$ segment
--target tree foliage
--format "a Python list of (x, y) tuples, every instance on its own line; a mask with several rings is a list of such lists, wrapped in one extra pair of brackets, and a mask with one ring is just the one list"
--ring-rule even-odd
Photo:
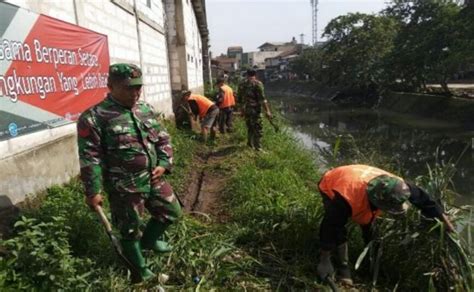
[(292, 69), (299, 73), (309, 74), (312, 79), (328, 86), (336, 86), (344, 88), (365, 90), (386, 88), (416, 91), (426, 88), (426, 83), (439, 83), (445, 92), (449, 92), (447, 81), (455, 75), (472, 67), (474, 60), (474, 9), (470, 6), (461, 7), (456, 1), (418, 0), (409, 1), (401, 0), (393, 0), (388, 7), (377, 15), (371, 15), (356, 13), (337, 17), (328, 24), (322, 36), (328, 40), (323, 47), (309, 49), (294, 61)]

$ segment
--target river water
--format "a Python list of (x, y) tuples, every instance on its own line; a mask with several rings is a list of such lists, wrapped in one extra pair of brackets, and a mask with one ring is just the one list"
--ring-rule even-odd
[(437, 163), (456, 163), (456, 171), (452, 179), (454, 190), (460, 195), (455, 197), (455, 204), (474, 204), (474, 134), (456, 123), (442, 121), (385, 111), (365, 109), (351, 109), (338, 107), (333, 104), (320, 102), (309, 98), (301, 98), (277, 97), (273, 96), (272, 101), (274, 108), (279, 110), (284, 118), (288, 120), (294, 131), (297, 138), (308, 148), (319, 153), (321, 168), (327, 168), (328, 164), (365, 163), (369, 161), (378, 166), (389, 164), (402, 172), (405, 177), (412, 180), (419, 175), (425, 175), (429, 172), (427, 165), (433, 166)]

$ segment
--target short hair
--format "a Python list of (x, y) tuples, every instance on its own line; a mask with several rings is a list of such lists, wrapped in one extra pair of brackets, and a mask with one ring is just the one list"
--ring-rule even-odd
[(248, 69), (246, 73), (247, 75), (247, 76), (251, 77), (256, 76), (256, 70), (252, 69)]

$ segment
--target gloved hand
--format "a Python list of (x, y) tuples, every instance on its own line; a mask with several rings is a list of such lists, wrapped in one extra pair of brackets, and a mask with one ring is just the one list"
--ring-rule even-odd
[(330, 251), (326, 251), (322, 250), (321, 249), (319, 262), (317, 268), (317, 275), (323, 280), (334, 273), (334, 269), (330, 259), (331, 253)]
[(103, 201), (103, 199), (102, 195), (98, 194), (95, 195), (86, 197), (86, 204), (93, 210), (95, 210), (96, 206), (101, 205), (102, 205)]

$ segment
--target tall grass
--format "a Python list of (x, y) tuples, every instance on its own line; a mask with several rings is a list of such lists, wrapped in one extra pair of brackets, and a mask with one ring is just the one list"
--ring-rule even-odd
[[(356, 274), (373, 287), (391, 287), (395, 290), (444, 291), (472, 291), (474, 287), (474, 276), (473, 269), (474, 261), (472, 240), (473, 206), (456, 206), (452, 204), (455, 193), (452, 178), (456, 172), (456, 163), (463, 157), (467, 147), (456, 158), (446, 161), (439, 159), (432, 165), (426, 165), (426, 174), (415, 177), (405, 177), (424, 189), (436, 200), (442, 204), (447, 214), (456, 226), (456, 233), (447, 234), (443, 224), (439, 221), (422, 217), (417, 209), (411, 208), (405, 218), (392, 218), (388, 217), (378, 218), (376, 222), (376, 235), (373, 241), (364, 247), (362, 242), (358, 241), (359, 232), (352, 232), (351, 241), (359, 243), (350, 249), (358, 255), (355, 267), (360, 271)], [(366, 139), (372, 142), (368, 145), (361, 146), (351, 135), (336, 137), (333, 149), (324, 149), (321, 153), (329, 164), (336, 165), (347, 164), (346, 157), (354, 157), (353, 163), (361, 163), (377, 166), (399, 174), (406, 172), (395, 157), (382, 157), (379, 153), (382, 146), (379, 139)], [(439, 151), (435, 151), (435, 158), (440, 157)], [(343, 156), (338, 149), (343, 149)]]
[[(175, 167), (169, 179), (178, 192), (186, 189), (186, 178), (194, 166), (192, 158), (196, 151), (215, 151), (233, 144), (232, 150), (215, 170), (223, 172), (229, 178), (221, 203), (227, 219), (223, 225), (208, 216), (192, 217), (186, 216), (167, 231), (167, 237), (174, 248), (171, 253), (159, 256), (146, 254), (151, 270), (167, 273), (171, 277), (164, 287), (172, 291), (311, 291), (323, 288), (315, 278), (318, 249), (318, 228), (323, 212), (317, 186), (320, 177), (316, 157), (302, 148), (286, 130), (275, 133), (266, 121), (263, 142), (265, 152), (256, 152), (245, 147), (246, 131), (242, 121), (237, 121), (235, 134), (219, 138), (218, 145), (209, 147), (198, 144), (193, 133), (178, 132), (172, 125), (168, 124), (175, 149)], [(0, 287), (2, 291), (28, 290), (33, 291), (55, 290), (78, 291), (124, 291), (153, 289), (155, 282), (132, 286), (127, 272), (117, 260), (105, 233), (95, 215), (84, 205), (81, 185), (76, 179), (65, 186), (49, 188), (45, 193), (40, 208), (24, 210), (12, 238), (0, 243), (7, 248), (8, 254), (0, 259)], [(453, 287), (459, 291), (472, 287), (471, 255), (464, 246), (465, 242), (461, 237), (446, 237), (439, 222), (424, 220), (417, 211), (412, 210), (405, 219), (382, 218), (377, 224), (380, 236), (373, 243), (374, 248), (367, 249), (367, 256), (360, 260), (355, 276), (356, 281), (369, 284), (357, 286), (361, 290), (370, 290), (370, 283), (383, 288), (406, 290), (425, 290), (430, 287), (441, 289)], [(468, 242), (472, 248), (472, 212), (452, 208), (447, 211), (454, 218), (460, 233), (469, 233)], [(365, 250), (357, 227), (349, 226), (352, 262), (356, 263), (358, 255)], [(432, 176), (438, 176), (451, 171), (431, 167)], [(357, 158), (360, 163), (373, 163), (365, 159), (376, 155), (364, 155)], [(339, 148), (349, 152), (347, 144), (342, 141)], [(336, 150), (330, 154), (337, 158)], [(418, 183), (426, 184), (421, 177)]]

